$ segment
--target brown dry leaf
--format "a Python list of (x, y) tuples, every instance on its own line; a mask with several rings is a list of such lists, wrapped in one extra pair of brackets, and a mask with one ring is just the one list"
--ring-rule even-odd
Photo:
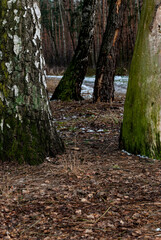
[[(140, 158), (133, 155), (128, 156), (127, 154), (119, 150), (119, 144), (120, 124), (122, 120), (124, 96), (116, 96), (112, 110), (107, 103), (98, 103), (94, 104), (90, 101), (74, 102), (64, 103), (60, 101), (51, 103), (54, 120), (55, 118), (57, 127), (65, 116), (69, 120), (63, 120), (64, 129), (60, 131), (61, 136), (67, 145), (66, 152), (62, 155), (49, 160), (38, 166), (17, 165), (16, 163), (6, 162), (0, 163), (0, 238), (5, 239), (8, 233), (10, 238), (16, 240), (41, 239), (60, 240), (69, 239), (74, 240), (83, 239), (97, 239), (102, 240), (125, 239), (146, 239), (150, 240), (161, 239), (160, 234), (154, 230), (161, 227), (161, 193), (160, 189), (161, 183), (161, 161), (154, 161)], [(79, 130), (82, 128), (94, 130), (92, 132), (83, 132)], [(79, 151), (72, 150), (74, 146), (79, 146)], [(71, 125), (75, 130), (75, 132), (69, 131)], [(104, 131), (98, 132), (99, 129), (104, 129)], [(106, 119), (101, 118), (106, 115)], [(115, 118), (119, 121), (111, 120)], [(94, 113), (94, 117), (90, 115)]]

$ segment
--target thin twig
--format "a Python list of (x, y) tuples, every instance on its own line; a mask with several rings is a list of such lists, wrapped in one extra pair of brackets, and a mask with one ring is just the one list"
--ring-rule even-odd
[(36, 222), (31, 225), (26, 229), (21, 232), (20, 235), (21, 235), (28, 230), (34, 226), (42, 220), (40, 219), (39, 218)]
[(105, 216), (107, 212), (111, 209), (111, 206), (109, 207), (108, 208), (103, 214), (104, 215), (102, 215), (93, 223), (97, 223), (101, 218)]

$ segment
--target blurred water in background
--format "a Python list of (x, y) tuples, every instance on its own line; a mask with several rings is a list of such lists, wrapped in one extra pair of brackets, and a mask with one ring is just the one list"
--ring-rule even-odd
[[(82, 95), (85, 99), (89, 99), (92, 98), (93, 94), (94, 84), (95, 80), (95, 76), (91, 76), (93, 77), (85, 77), (84, 81), (83, 81), (81, 93)], [(115, 92), (119, 94), (119, 93), (122, 94), (126, 94), (128, 81), (128, 76), (115, 76), (114, 81)], [(49, 76), (48, 74), (47, 78), (53, 78), (53, 80), (56, 79), (60, 79), (63, 77), (61, 76)]]
[[(85, 78), (82, 85), (82, 90), (81, 92), (83, 97), (86, 98), (91, 98), (93, 96), (93, 92), (94, 86), (95, 76), (91, 77), (85, 77)], [(115, 92), (117, 93), (126, 94), (128, 81), (128, 76), (115, 76), (114, 81)]]

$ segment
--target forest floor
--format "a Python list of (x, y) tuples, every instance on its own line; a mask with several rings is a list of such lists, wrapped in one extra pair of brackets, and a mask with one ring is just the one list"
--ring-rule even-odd
[(117, 96), (112, 106), (106, 103), (101, 103), (93, 104), (91, 100), (85, 100), (81, 102), (71, 102), (65, 103), (59, 102), (51, 102), (53, 116), (55, 120), (57, 128), (65, 144), (66, 149), (65, 153), (54, 158), (47, 158), (43, 164), (36, 166), (18, 165), (14, 163), (0, 163), (0, 239), (56, 240), (67, 239), (82, 240), (80, 239), (109, 240), (132, 239), (146, 239), (157, 240), (161, 239), (161, 161), (143, 158), (125, 153), (119, 149), (119, 133), (123, 115), (124, 95)]

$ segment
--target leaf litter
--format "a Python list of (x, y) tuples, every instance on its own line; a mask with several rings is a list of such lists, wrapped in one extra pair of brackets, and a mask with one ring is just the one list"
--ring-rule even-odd
[(66, 146), (66, 152), (62, 155), (52, 158), (48, 157), (44, 163), (38, 166), (17, 165), (16, 163), (1, 162), (0, 169), (0, 239), (23, 239), (35, 240), (88, 239), (104, 240), (117, 239), (149, 239), (156, 240), (161, 239), (161, 161), (143, 158), (138, 156), (130, 155), (125, 152), (119, 150), (119, 133), (123, 115), (124, 96), (119, 94), (116, 98), (112, 106), (106, 103), (99, 103), (93, 104), (91, 100), (85, 100), (81, 102), (73, 102), (63, 103), (59, 101), (55, 102), (51, 102), (52, 111), (56, 126)]

